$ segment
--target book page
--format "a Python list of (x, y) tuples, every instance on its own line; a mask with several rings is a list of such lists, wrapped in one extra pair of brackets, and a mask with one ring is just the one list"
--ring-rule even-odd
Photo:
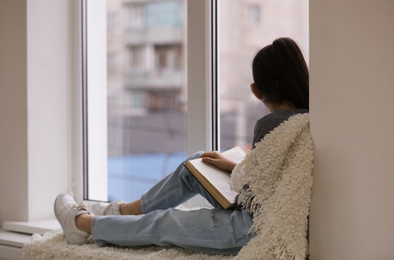
[(238, 164), (239, 163), (242, 161), (246, 154), (245, 153), (239, 146), (238, 146), (221, 153), (230, 159)]
[[(231, 203), (235, 203), (235, 198), (237, 194), (236, 192), (230, 189), (230, 183), (231, 177), (229, 172), (220, 169), (212, 165), (202, 162), (202, 158), (198, 158), (190, 161), (197, 170), (214, 186), (215, 186), (218, 191)], [(245, 157), (245, 153), (240, 147), (236, 147), (222, 153), (227, 157), (232, 160), (238, 163)]]

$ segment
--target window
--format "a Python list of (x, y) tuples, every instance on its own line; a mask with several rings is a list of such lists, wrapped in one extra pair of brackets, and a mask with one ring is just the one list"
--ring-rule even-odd
[(246, 17), (248, 25), (253, 26), (259, 26), (260, 24), (260, 5), (258, 4), (248, 4), (247, 7), (247, 17)]
[[(95, 0), (88, 8), (88, 25), (96, 30), (87, 30), (88, 81), (87, 96), (87, 142), (85, 199), (98, 200), (134, 200), (178, 165), (192, 151), (215, 148), (222, 150), (238, 145), (247, 150), (251, 148), (253, 129), (256, 120), (269, 112), (263, 104), (254, 98), (250, 91), (252, 58), (259, 49), (277, 37), (288, 36), (294, 38), (306, 52), (308, 48), (308, 1), (302, 0), (245, 0), (229, 1), (225, 0), (209, 1), (165, 0)], [(217, 10), (217, 24), (207, 20), (212, 11)], [(219, 103), (217, 115), (213, 113), (215, 106), (211, 99)], [(103, 74), (102, 64), (107, 64), (107, 72)], [(211, 86), (216, 84), (218, 92), (212, 92)], [(263, 17), (262, 10), (270, 10)], [(106, 16), (110, 25), (103, 23)], [(219, 131), (214, 127), (217, 122)]]
[(183, 62), (183, 53), (182, 46), (179, 44), (173, 44), (171, 45), (159, 45), (155, 46), (155, 68), (160, 71), (165, 70), (181, 70), (183, 65), (182, 60)]
[(145, 55), (145, 48), (142, 46), (131, 46), (129, 47), (130, 53), (130, 60), (129, 65), (130, 63), (129, 70), (131, 71), (135, 70), (139, 70), (144, 69), (144, 65), (147, 64), (148, 60), (147, 62)]
[[(87, 44), (88, 66), (92, 73), (88, 73), (87, 116), (88, 123), (87, 140), (88, 144), (87, 157), (88, 170), (85, 198), (92, 200), (121, 200), (130, 201), (136, 199), (145, 191), (167, 174), (187, 156), (186, 137), (187, 100), (186, 95), (185, 40), (186, 20), (184, 0), (103, 0), (98, 3), (88, 1), (87, 17), (92, 27), (102, 31), (88, 36)], [(92, 85), (99, 80), (91, 78), (98, 73), (91, 70), (103, 63), (107, 63), (107, 73), (100, 78), (104, 83)], [(89, 54), (97, 47), (97, 41), (104, 41), (101, 51), (105, 51), (107, 60), (99, 60), (100, 55)], [(102, 17), (107, 17), (106, 31), (92, 25)], [(90, 37), (98, 37), (95, 42)], [(100, 154), (95, 160), (95, 153)], [(101, 111), (97, 114), (97, 106)], [(102, 159), (106, 162), (97, 162)]]
[(142, 29), (144, 26), (144, 20), (145, 15), (144, 13), (145, 9), (143, 4), (133, 3), (129, 5), (128, 10), (130, 14), (129, 16), (130, 22), (130, 27), (133, 29)]
[(116, 12), (111, 11), (113, 12), (108, 12), (107, 17), (107, 22), (108, 30), (110, 31), (114, 31), (119, 25), (119, 14), (120, 13)]
[[(302, 0), (277, 0), (273, 1), (267, 0), (244, 0), (240, 1), (218, 1), (218, 35), (219, 39), (218, 44), (219, 81), (220, 91), (220, 149), (225, 150), (237, 145), (241, 146), (246, 150), (251, 149), (254, 125), (257, 120), (269, 112), (261, 102), (257, 100), (249, 90), (252, 82), (251, 64), (253, 58), (257, 51), (279, 37), (290, 37), (296, 40), (304, 52), (305, 57), (308, 58), (308, 1)], [(269, 10), (265, 14), (261, 17), (261, 10)], [(239, 22), (246, 19), (246, 25)]]
[(108, 52), (107, 57), (107, 69), (108, 73), (115, 73), (119, 71), (121, 67), (121, 61), (120, 56), (118, 53), (114, 53)]

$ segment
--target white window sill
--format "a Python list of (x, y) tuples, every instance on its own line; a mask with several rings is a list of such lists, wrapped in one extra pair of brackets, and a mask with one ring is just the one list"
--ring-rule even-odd
[(37, 233), (42, 235), (47, 232), (60, 229), (62, 228), (56, 219), (49, 219), (51, 220), (31, 221), (27, 222), (15, 221), (7, 221), (3, 222), (3, 226), (2, 226), (4, 230), (31, 234)]
[(25, 234), (13, 232), (8, 231), (0, 229), (0, 259), (7, 259), (17, 260), (22, 259), (22, 248), (24, 244), (28, 242), (31, 236), (30, 234)]
[(61, 229), (60, 225), (56, 219), (50, 219), (52, 220), (36, 221), (27, 222), (15, 221), (7, 221), (3, 222), (3, 229), (0, 229), (0, 260), (5, 259), (11, 259), (15, 260), (22, 259), (22, 249), (25, 243), (27, 243), (31, 237), (31, 234), (37, 233), (42, 235), (47, 232), (54, 230)]
[(15, 232), (5, 231), (7, 230), (0, 229), (0, 245), (5, 245), (13, 247), (22, 248), (25, 243), (28, 242), (31, 236), (30, 234), (23, 234)]

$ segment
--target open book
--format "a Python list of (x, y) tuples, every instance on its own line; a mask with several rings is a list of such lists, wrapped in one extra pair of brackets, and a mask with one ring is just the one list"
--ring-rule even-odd
[[(212, 165), (202, 162), (202, 158), (199, 158), (188, 161), (184, 164), (188, 169), (204, 187), (216, 200), (221, 206), (225, 209), (232, 207), (235, 203), (236, 192), (230, 189), (230, 183), (231, 177), (229, 172), (220, 169)], [(238, 146), (221, 153), (231, 160), (237, 163), (241, 162), (245, 156), (245, 152)]]

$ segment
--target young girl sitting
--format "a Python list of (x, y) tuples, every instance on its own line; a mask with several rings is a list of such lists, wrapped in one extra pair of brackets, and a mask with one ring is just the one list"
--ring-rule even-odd
[[(77, 204), (70, 194), (60, 194), (56, 199), (54, 207), (55, 214), (62, 227), (67, 240), (72, 244), (85, 244), (90, 236), (96, 244), (102, 246), (108, 244), (124, 246), (137, 246), (150, 245), (169, 246), (173, 245), (204, 252), (222, 254), (236, 254), (257, 234), (251, 229), (255, 220), (254, 210), (260, 206), (255, 203), (244, 204), (241, 200), (236, 207), (225, 210), (216, 201), (201, 185), (181, 162), (177, 169), (156, 184), (146, 192), (136, 201), (128, 203), (120, 202), (105, 203), (101, 202), (94, 205), (90, 212), (81, 204)], [(252, 153), (258, 143), (276, 128), (293, 116), (308, 113), (309, 105), (309, 77), (307, 65), (299, 48), (295, 42), (288, 38), (279, 38), (269, 45), (260, 50), (254, 58), (252, 67), (254, 83), (250, 85), (252, 93), (267, 106), (271, 113), (257, 121), (254, 132)], [(185, 161), (200, 157), (206, 163), (214, 165), (231, 173), (237, 165), (219, 152), (200, 152), (189, 157)], [(214, 207), (187, 211), (179, 210), (174, 208), (197, 194), (201, 194)], [(250, 181), (243, 184), (245, 190), (249, 189)], [(250, 203), (256, 194), (248, 198)]]

